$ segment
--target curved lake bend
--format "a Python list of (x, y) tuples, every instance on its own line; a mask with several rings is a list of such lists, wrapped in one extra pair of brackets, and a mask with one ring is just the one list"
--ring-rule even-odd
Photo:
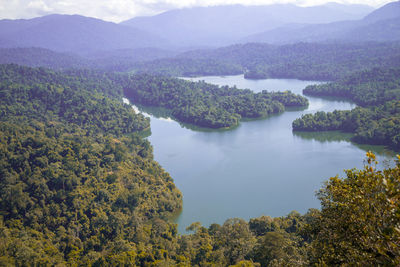
[[(310, 104), (306, 110), (289, 111), (261, 120), (242, 122), (236, 129), (225, 131), (196, 131), (182, 126), (173, 120), (151, 116), (151, 134), (148, 138), (154, 148), (154, 157), (172, 176), (177, 186), (183, 193), (183, 211), (177, 219), (180, 232), (185, 232), (185, 228), (192, 223), (198, 221), (207, 226), (213, 223), (222, 224), (226, 219), (236, 217), (247, 219), (263, 215), (276, 216), (284, 216), (294, 209), (303, 214), (310, 208), (319, 208), (319, 201), (314, 194), (330, 176), (343, 175), (343, 170), (355, 167), (362, 168), (366, 150), (373, 150), (379, 154), (378, 159), (381, 162), (392, 159), (392, 154), (381, 147), (361, 146), (349, 142), (349, 135), (334, 132), (312, 133), (292, 133), (291, 122), (303, 114), (319, 111), (327, 111), (353, 109), (355, 105), (346, 101), (308, 97)], [(256, 92), (263, 90), (274, 91), (290, 90), (300, 95), (306, 86), (318, 82), (280, 79), (247, 80), (240, 76), (187, 78), (193, 81), (201, 80), (218, 85), (235, 85), (239, 88), (248, 88)]]

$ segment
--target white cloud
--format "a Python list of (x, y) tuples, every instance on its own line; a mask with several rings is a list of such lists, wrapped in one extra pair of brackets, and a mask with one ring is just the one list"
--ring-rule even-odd
[[(333, 0), (0, 0), (0, 19), (8, 18), (12, 19), (23, 18), (30, 18), (54, 13), (63, 14), (78, 14), (110, 21), (118, 22), (129, 19), (135, 16), (153, 15), (170, 9), (199, 6), (210, 6), (230, 4), (257, 5), (279, 3), (291, 3), (304, 6), (308, 6), (322, 4)], [(390, 0), (336, 0), (337, 2), (367, 4), (373, 6), (379, 6), (392, 1)]]

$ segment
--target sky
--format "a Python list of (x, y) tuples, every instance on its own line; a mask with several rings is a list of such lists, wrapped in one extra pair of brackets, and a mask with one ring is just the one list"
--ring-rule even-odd
[(282, 3), (290, 3), (302, 6), (310, 6), (322, 4), (329, 2), (365, 4), (375, 7), (381, 6), (394, 0), (0, 0), (0, 19), (26, 19), (51, 14), (75, 14), (102, 19), (107, 21), (120, 22), (138, 16), (145, 16), (154, 15), (169, 10), (179, 8), (202, 6), (209, 6), (233, 4), (252, 5), (264, 5)]

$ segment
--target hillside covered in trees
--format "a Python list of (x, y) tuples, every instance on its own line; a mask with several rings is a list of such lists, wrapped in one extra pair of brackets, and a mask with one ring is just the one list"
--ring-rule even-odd
[(317, 85), (311, 85), (304, 89), (303, 94), (315, 96), (335, 96), (348, 98), (361, 106), (365, 107), (382, 104), (388, 101), (395, 100), (400, 100), (400, 69), (398, 68), (389, 69), (377, 68), (373, 68), (373, 69), (356, 73), (346, 77), (336, 82), (332, 83)]
[[(182, 210), (184, 196), (168, 172), (178, 171), (188, 182), (196, 185), (190, 175), (195, 173), (206, 190), (194, 186), (205, 198), (194, 197), (197, 205), (206, 198), (222, 209), (253, 209), (245, 198), (256, 192), (261, 192), (256, 201), (267, 207), (264, 195), (273, 198), (272, 205), (281, 209), (277, 202), (288, 204), (286, 195), (304, 194), (305, 190), (299, 184), (309, 185), (314, 182), (309, 177), (323, 169), (317, 157), (335, 168), (340, 164), (314, 148), (320, 145), (328, 148), (327, 143), (299, 146), (288, 158), (281, 157), (276, 151), (288, 151), (283, 144), (286, 140), (302, 141), (291, 133), (290, 124), (296, 115), (287, 111), (287, 121), (281, 116), (271, 116), (270, 128), (252, 127), (254, 121), (235, 130), (250, 129), (235, 140), (229, 138), (229, 131), (200, 131), (181, 137), (163, 126), (168, 125), (186, 131), (168, 120), (154, 126), (159, 127), (162, 140), (177, 147), (181, 141), (185, 149), (197, 154), (193, 161), (189, 154), (177, 153), (167, 146), (167, 157), (177, 163), (168, 170), (155, 161), (152, 146), (146, 137), (150, 130), (150, 120), (121, 101), (126, 95), (134, 104), (159, 108), (177, 121), (214, 129), (235, 127), (243, 119), (261, 118), (280, 113), (291, 107), (300, 112), (309, 104), (307, 98), (289, 92), (260, 92), (179, 79), (172, 77), (214, 75), (243, 75), (247, 79), (275, 78), (323, 81), (328, 83), (306, 87), (305, 95), (342, 97), (355, 102), (359, 106), (352, 110), (308, 114), (292, 122), (293, 130), (313, 135), (317, 131), (344, 131), (358, 143), (383, 145), (400, 152), (400, 1), (390, 3), (371, 13), (374, 7), (331, 3), (318, 7), (298, 7), (294, 5), (202, 7), (174, 10), (153, 16), (137, 18), (118, 24), (101, 20), (102, 13), (116, 18), (129, 9), (122, 6), (75, 5), (67, 0), (57, 4), (31, 2), (28, 6), (19, 1), (1, 7), (0, 36), (0, 266), (305, 266), (400, 266), (400, 156), (379, 165), (374, 154), (367, 151), (363, 167), (346, 170), (344, 175), (328, 178), (316, 195), (320, 202), (320, 209), (310, 209), (303, 214), (293, 211), (282, 217), (263, 216), (246, 220), (235, 218), (205, 226), (195, 221), (181, 234), (175, 220)], [(170, 3), (160, 5), (154, 2), (138, 4), (136, 12), (158, 12), (175, 6)], [(346, 142), (339, 150), (323, 150), (346, 161), (360, 150), (349, 156)], [(215, 178), (203, 158), (217, 167), (228, 179)], [(307, 179), (300, 175), (297, 161), (305, 166)], [(319, 140), (344, 141), (340, 138), (318, 135)], [(55, 11), (61, 13), (30, 19), (21, 19)], [(78, 15), (87, 11), (99, 18), (95, 19)], [(292, 169), (291, 179), (285, 179), (284, 169)], [(199, 205), (190, 212), (201, 214), (204, 206)], [(255, 166), (262, 165), (264, 173), (258, 177)], [(320, 109), (310, 98), (310, 110)], [(260, 191), (246, 190), (245, 185), (251, 184)], [(235, 154), (235, 146), (244, 147), (239, 156)], [(191, 146), (186, 140), (198, 140), (198, 146)], [(225, 199), (211, 198), (212, 190)], [(229, 191), (238, 202), (225, 198)], [(279, 122), (286, 131), (280, 131), (274, 122)], [(276, 171), (265, 172), (278, 162)], [(251, 40), (269, 43), (242, 43)], [(237, 191), (228, 187), (237, 183)], [(284, 187), (283, 191), (277, 190), (278, 183)], [(74, 9), (77, 15), (66, 15)], [(195, 165), (205, 170), (198, 173)]]
[[(83, 104), (82, 99), (86, 98), (86, 92), (78, 89), (96, 90), (115, 98), (121, 98), (123, 94), (132, 99), (134, 103), (150, 106), (164, 107), (171, 111), (171, 115), (180, 121), (207, 128), (219, 128), (237, 126), (241, 118), (259, 118), (275, 113), (283, 112), (286, 107), (303, 107), (308, 105), (307, 98), (288, 92), (263, 92), (255, 93), (248, 89), (243, 90), (226, 86), (222, 87), (202, 82), (192, 82), (179, 79), (145, 74), (139, 74), (135, 75), (110, 73), (92, 70), (69, 70), (62, 72), (50, 72), (43, 69), (37, 69), (22, 67), (15, 65), (4, 65), (1, 69), (3, 76), (2, 82), (8, 86), (17, 86), (18, 83), (23, 82), (32, 87), (28, 93), (21, 91), (23, 102), (13, 109), (28, 108), (32, 105), (31, 101), (36, 98), (47, 103), (46, 105), (37, 104), (38, 109), (44, 113), (55, 112), (62, 117), (68, 116), (71, 120), (83, 127), (90, 120), (95, 125), (102, 125), (102, 130), (109, 132), (125, 133), (140, 125), (144, 128), (145, 119), (136, 125), (120, 116), (126, 116), (119, 106), (111, 103), (114, 121), (109, 117), (103, 118), (102, 104), (110, 101), (105, 95), (93, 95), (99, 99), (95, 107), (90, 101), (88, 105)], [(4, 103), (13, 103), (13, 97), (8, 90), (4, 90), (3, 95)], [(61, 82), (69, 87), (65, 89), (57, 89), (57, 85)], [(71, 102), (79, 106), (68, 109)], [(31, 114), (27, 111), (26, 115), (35, 118), (36, 114)], [(54, 102), (46, 100), (50, 97), (55, 97)], [(54, 95), (48, 97), (46, 89)], [(5, 112), (14, 112), (11, 108)], [(117, 119), (121, 125), (114, 123)]]
[(271, 92), (263, 91), (259, 93), (255, 93), (248, 89), (244, 90), (226, 86), (221, 87), (203, 82), (192, 82), (179, 79), (143, 74), (131, 76), (124, 87), (125, 95), (133, 100), (133, 102), (148, 106), (164, 107), (171, 111), (171, 115), (180, 121), (203, 127), (212, 128), (220, 128), (237, 126), (241, 118), (257, 118), (264, 117), (270, 114), (282, 112), (288, 107), (300, 107), (309, 105), (307, 99), (301, 96), (288, 92)]
[(92, 77), (87, 73), (73, 76), (40, 69), (34, 69), (12, 65), (1, 65), (0, 104), (0, 162), (1, 252), (0, 263), (7, 265), (35, 265), (39, 264), (54, 265), (59, 263), (84, 264), (124, 252), (116, 252), (120, 246), (133, 249), (136, 244), (124, 240), (133, 233), (140, 234), (151, 220), (177, 212), (182, 206), (181, 194), (176, 188), (170, 176), (152, 158), (152, 148), (148, 141), (140, 137), (137, 133), (149, 128), (149, 120), (104, 92), (111, 90), (105, 80)]
[(386, 68), (395, 67), (400, 67), (400, 46), (399, 42), (385, 43), (369, 42), (371, 43), (328, 43), (324, 44), (312, 43), (301, 43), (279, 46), (260, 43), (251, 43), (234, 45), (215, 49), (189, 51), (178, 55), (172, 58), (158, 59), (154, 61), (141, 62), (131, 67), (138, 72), (142, 72), (177, 76), (200, 75), (223, 75), (233, 75), (244, 73), (246, 78), (252, 79), (279, 78), (295, 78), (303, 80), (309, 80), (332, 81), (340, 79), (359, 71), (380, 67)]
[(173, 76), (233, 75), (244, 74), (246, 78), (253, 79), (278, 78), (295, 78), (305, 80), (335, 81), (357, 72), (370, 69), (375, 67), (390, 68), (400, 67), (400, 42), (387, 42), (383, 43), (375, 42), (356, 42), (352, 43), (301, 43), (286, 45), (273, 45), (262, 43), (251, 43), (234, 45), (213, 49), (206, 49), (183, 52), (158, 49), (127, 49), (90, 54), (86, 56), (81, 56), (69, 53), (56, 52), (42, 48), (0, 48), (0, 64), (13, 63), (36, 67), (40, 66), (58, 70), (62, 69), (83, 68), (111, 71), (144, 73)]
[[(0, 88), (0, 263), (4, 265), (63, 265), (210, 266), (305, 266), (317, 264), (339, 265), (353, 263), (397, 266), (400, 262), (400, 256), (397, 249), (400, 243), (398, 211), (400, 171), (400, 157), (394, 167), (380, 171), (376, 169), (374, 154), (368, 153), (364, 170), (348, 170), (346, 179), (331, 178), (318, 194), (322, 205), (321, 211), (312, 209), (304, 215), (295, 212), (283, 217), (273, 218), (264, 216), (246, 221), (239, 219), (229, 219), (223, 225), (213, 224), (206, 228), (195, 222), (188, 229), (193, 234), (179, 235), (175, 224), (168, 219), (182, 208), (182, 196), (168, 173), (153, 160), (151, 144), (138, 134), (149, 127), (149, 121), (120, 102), (122, 89), (133, 91), (144, 101), (161, 101), (172, 104), (186, 101), (185, 97), (169, 98), (181, 93), (179, 86), (188, 86), (187, 92), (196, 89), (202, 92), (196, 97), (206, 103), (216, 101), (220, 97), (225, 100), (246, 99), (277, 101), (286, 106), (295, 105), (304, 100), (287, 93), (270, 93), (250, 94), (246, 91), (147, 75), (130, 76), (88, 71), (71, 71), (62, 73), (13, 65), (1, 65), (0, 70), (1, 83)], [(145, 81), (152, 86), (142, 89), (141, 81)], [(159, 83), (170, 89), (161, 92)], [(149, 92), (154, 93), (155, 98), (149, 98)]]
[(352, 100), (361, 106), (350, 111), (318, 112), (315, 115), (307, 114), (298, 119), (293, 122), (293, 130), (298, 131), (316, 131), (339, 130), (354, 133), (353, 141), (361, 143), (384, 145), (396, 150), (400, 150), (400, 69), (376, 69), (368, 71), (364, 71), (345, 78), (337, 82), (310, 86), (304, 89), (304, 94), (316, 96), (335, 96), (344, 97)]

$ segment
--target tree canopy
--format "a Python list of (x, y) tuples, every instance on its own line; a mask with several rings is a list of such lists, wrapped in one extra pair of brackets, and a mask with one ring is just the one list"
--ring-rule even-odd
[(284, 92), (271, 92), (263, 91), (259, 93), (255, 93), (248, 89), (242, 90), (235, 87), (219, 86), (206, 83), (204, 81), (196, 82), (192, 82), (174, 78), (144, 74), (138, 74), (130, 77), (124, 87), (125, 95), (133, 100), (132, 102), (150, 106), (164, 107), (171, 111), (172, 116), (180, 121), (203, 127), (212, 128), (220, 128), (236, 126), (239, 122), (241, 118), (257, 118), (264, 117), (270, 114), (282, 112), (288, 107), (296, 106), (299, 107), (308, 105), (308, 100), (302, 96), (296, 95), (288, 91)]
[(361, 72), (350, 76), (340, 81), (326, 84), (308, 86), (304, 91), (305, 94), (320, 96), (338, 96), (345, 97), (354, 101), (362, 106), (349, 111), (318, 112), (314, 114), (307, 114), (295, 120), (292, 125), (294, 131), (316, 131), (339, 130), (354, 133), (353, 140), (360, 143), (386, 145), (392, 149), (400, 150), (400, 69), (372, 69), (374, 70)]
[[(111, 89), (115, 86), (119, 90), (139, 79), (121, 75), (105, 76), (100, 73), (82, 72), (56, 73), (46, 70), (7, 65), (1, 67), (0, 112), (0, 265), (11, 266), (41, 265), (190, 266), (298, 266), (321, 265), (350, 265), (356, 262), (365, 265), (396, 266), (400, 264), (400, 209), (400, 157), (393, 167), (378, 171), (374, 155), (368, 152), (365, 167), (361, 170), (347, 170), (345, 178), (332, 177), (318, 193), (322, 210), (310, 209), (304, 216), (294, 211), (282, 217), (263, 216), (246, 221), (238, 218), (229, 219), (221, 225), (212, 223), (208, 228), (194, 222), (188, 229), (192, 234), (178, 235), (177, 226), (168, 219), (182, 208), (182, 196), (170, 176), (153, 158), (151, 144), (138, 134), (149, 127), (148, 120), (120, 101)], [(219, 87), (149, 76), (155, 97), (169, 103), (186, 100), (178, 97), (171, 102), (166, 101), (173, 91), (170, 87), (166, 92), (159, 92), (158, 81), (167, 85), (188, 86), (203, 88), (200, 95), (204, 99), (235, 96), (249, 97), (246, 91), (230, 88)], [(292, 98), (282, 93), (261, 93), (259, 97), (274, 101), (275, 96), (285, 106), (292, 106)], [(389, 114), (398, 101), (385, 103)], [(147, 99), (146, 89), (137, 92)], [(357, 112), (373, 112), (359, 108)]]

